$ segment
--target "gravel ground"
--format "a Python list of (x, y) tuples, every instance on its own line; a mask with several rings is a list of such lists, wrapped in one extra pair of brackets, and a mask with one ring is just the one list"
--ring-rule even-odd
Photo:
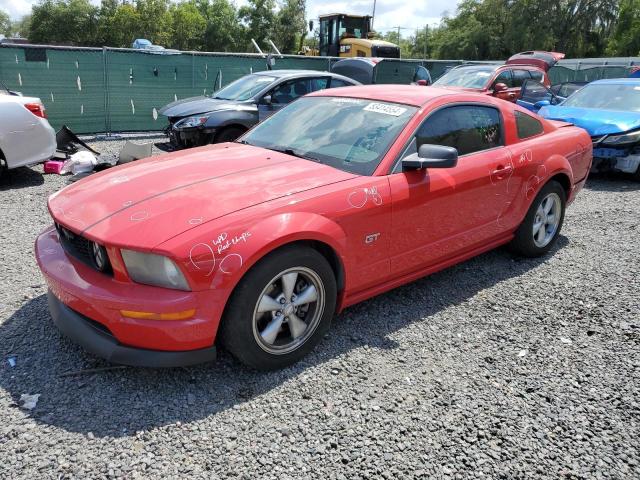
[[(126, 368), (74, 375), (68, 373), (109, 366), (59, 336), (48, 315), (44, 286), (31, 251), (35, 235), (50, 223), (45, 198), (67, 182), (62, 176), (42, 175), (40, 167), (18, 170), (0, 186), (0, 244), (0, 478), (162, 478), (435, 478), (640, 478), (640, 262), (640, 184), (623, 177), (593, 178), (568, 212), (558, 247), (544, 259), (520, 260), (500, 249), (350, 308), (337, 318), (327, 338), (305, 361), (280, 372), (258, 373), (244, 368), (223, 351), (217, 363), (184, 369), (164, 370)], [(21, 394), (41, 394), (36, 407), (30, 411), (19, 407)], [(93, 142), (98, 150), (118, 150), (120, 142)]]

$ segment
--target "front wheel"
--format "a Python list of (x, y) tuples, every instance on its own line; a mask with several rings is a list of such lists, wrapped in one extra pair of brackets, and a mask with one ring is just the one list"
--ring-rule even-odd
[(564, 188), (557, 182), (552, 180), (545, 185), (535, 198), (523, 222), (518, 229), (515, 236), (510, 245), (511, 249), (517, 253), (527, 257), (537, 257), (543, 255), (549, 251), (556, 241), (563, 223), (566, 204), (566, 194)]
[(296, 362), (313, 349), (328, 329), (335, 310), (337, 291), (335, 276), (326, 259), (314, 249), (295, 246), (281, 249), (267, 256), (252, 268), (241, 281), (231, 297), (220, 328), (222, 343), (240, 361), (259, 370), (270, 370), (282, 368)]

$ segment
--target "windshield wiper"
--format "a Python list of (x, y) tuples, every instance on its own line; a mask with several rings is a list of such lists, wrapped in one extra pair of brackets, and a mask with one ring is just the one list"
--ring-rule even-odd
[(299, 158), (316, 162), (320, 162), (320, 160), (311, 156), (299, 153), (293, 149), (289, 148), (263, 147), (280, 153), (282, 153), (293, 156)]

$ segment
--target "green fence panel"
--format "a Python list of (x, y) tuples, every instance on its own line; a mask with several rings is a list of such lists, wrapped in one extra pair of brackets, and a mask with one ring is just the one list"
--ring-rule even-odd
[[(2, 45), (0, 49), (0, 80), (10, 89), (20, 91), (25, 95), (39, 97), (45, 105), (50, 123), (57, 129), (65, 124), (77, 133), (132, 131), (159, 131), (167, 125), (166, 119), (158, 113), (161, 107), (173, 101), (199, 95), (209, 95), (219, 88), (249, 73), (267, 69), (266, 59), (262, 55), (185, 52), (175, 55), (157, 55), (126, 49)], [(640, 58), (617, 58), (613, 59), (582, 59), (562, 60), (549, 71), (552, 83), (571, 81), (591, 81), (596, 79), (627, 76), (631, 67), (640, 63)], [(435, 80), (450, 68), (466, 62), (462, 60), (430, 60), (386, 59), (376, 66), (376, 82), (381, 84), (410, 83), (418, 66), (426, 66)], [(339, 58), (294, 56), (276, 56), (275, 69), (302, 69), (328, 71)], [(467, 62), (472, 63), (502, 63), (498, 62)]]
[(58, 128), (65, 124), (71, 128), (83, 132), (105, 131), (106, 127), (105, 120), (105, 98), (102, 50), (76, 50), (32, 49), (28, 60), (24, 48), (0, 48), (0, 79), (9, 89), (22, 92), (26, 96), (40, 97), (47, 110), (47, 114), (53, 126)]

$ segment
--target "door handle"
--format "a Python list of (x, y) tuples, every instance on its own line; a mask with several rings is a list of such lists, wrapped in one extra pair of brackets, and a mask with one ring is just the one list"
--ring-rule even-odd
[(513, 170), (513, 167), (510, 165), (502, 166), (504, 165), (499, 165), (496, 169), (492, 171), (492, 175), (501, 176), (507, 174)]

